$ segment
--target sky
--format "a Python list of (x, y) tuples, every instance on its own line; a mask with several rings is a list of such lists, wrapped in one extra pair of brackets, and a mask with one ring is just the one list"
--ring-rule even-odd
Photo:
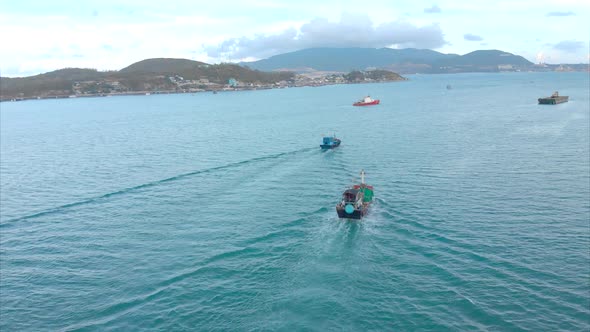
[(210, 63), (251, 61), (310, 47), (424, 48), (446, 53), (465, 54), (480, 49), (496, 49), (520, 55), (535, 63), (588, 63), (590, 56), (590, 0), (500, 0), (494, 1), (472, 0), (407, 1), (391, 0), (251, 0), (229, 1), (174, 0), (162, 1), (130, 0), (88, 0), (84, 1), (42, 0), (0, 0), (0, 75), (4, 77), (23, 77), (68, 67), (94, 68), (100, 70), (118, 70), (143, 59), (161, 57), (190, 59)]

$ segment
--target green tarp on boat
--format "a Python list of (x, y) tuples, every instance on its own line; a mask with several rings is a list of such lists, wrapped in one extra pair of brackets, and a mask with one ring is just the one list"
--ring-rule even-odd
[(364, 197), (363, 201), (366, 202), (371, 202), (373, 198), (373, 190), (372, 190), (368, 188), (361, 188), (364, 194)]

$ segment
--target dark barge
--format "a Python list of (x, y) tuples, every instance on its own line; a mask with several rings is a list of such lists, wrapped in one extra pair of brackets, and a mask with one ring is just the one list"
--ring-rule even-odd
[(554, 105), (556, 104), (568, 102), (569, 98), (569, 96), (559, 96), (559, 94), (556, 90), (550, 97), (539, 98), (538, 100), (539, 104), (545, 104)]

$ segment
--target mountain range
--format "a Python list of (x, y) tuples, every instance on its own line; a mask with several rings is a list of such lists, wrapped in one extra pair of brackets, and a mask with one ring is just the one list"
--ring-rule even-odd
[(390, 70), (400, 73), (437, 73), (460, 72), (485, 72), (505, 70), (520, 70), (532, 67), (533, 63), (520, 56), (497, 50), (479, 50), (464, 55), (452, 54), (446, 54), (427, 49), (353, 48), (312, 48), (276, 55), (266, 59), (250, 62), (242, 62), (241, 65), (254, 69), (266, 71), (291, 71), (298, 72), (321, 71), (348, 72), (355, 70), (365, 70), (375, 68)]

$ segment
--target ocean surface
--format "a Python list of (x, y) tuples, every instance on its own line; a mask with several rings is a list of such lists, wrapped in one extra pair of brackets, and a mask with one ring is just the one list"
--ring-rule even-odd
[[(26, 101), (0, 103), (0, 331), (132, 331), (137, 330), (190, 331), (590, 331), (590, 109), (588, 73), (503, 73), (495, 74), (412, 75), (407, 82), (296, 88), (255, 91)], [(359, 181), (359, 170), (365, 169), (367, 182), (375, 187), (375, 201), (368, 216), (361, 221), (338, 220), (335, 209), (344, 188)], [(537, 105), (537, 99), (556, 90), (571, 97), (568, 103), (553, 106)], [(335, 134), (343, 141), (338, 150), (320, 151), (321, 136)], [(350, 105), (367, 94), (382, 101), (380, 106), (358, 108)]]

